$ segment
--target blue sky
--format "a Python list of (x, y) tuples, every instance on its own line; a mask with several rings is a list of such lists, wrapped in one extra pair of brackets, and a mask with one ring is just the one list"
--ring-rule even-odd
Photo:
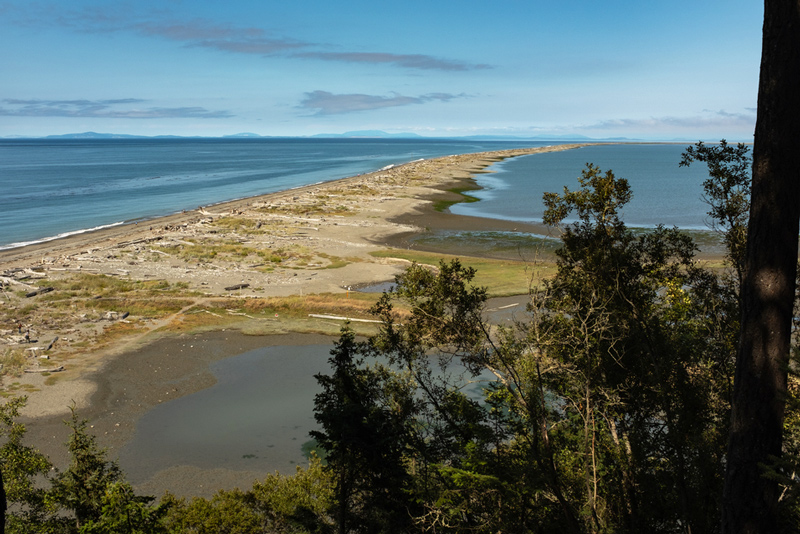
[(263, 135), (306, 135), (375, 129), (432, 136), (497, 135), (584, 135), (596, 138), (624, 136), (629, 138), (750, 141), (754, 130), (763, 5), (755, 0), (682, 0), (652, 2), (639, 0), (496, 0), (315, 1), (303, 0), (180, 0), (94, 1), (0, 0), (0, 136), (36, 136), (88, 131), (152, 135), (170, 134), (212, 136), (251, 132)]

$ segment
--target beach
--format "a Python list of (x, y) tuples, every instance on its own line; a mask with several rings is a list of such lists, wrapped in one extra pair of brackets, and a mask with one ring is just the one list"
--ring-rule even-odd
[[(131, 437), (139, 417), (156, 404), (209, 387), (215, 380), (208, 370), (208, 363), (261, 346), (330, 342), (333, 336), (298, 332), (282, 313), (268, 316), (248, 312), (269, 299), (349, 294), (352, 289), (389, 281), (408, 265), (408, 260), (369, 254), (379, 250), (408, 248), (410, 236), (435, 229), (515, 231), (545, 234), (548, 230), (538, 225), (454, 215), (434, 209), (434, 201), (457, 201), (463, 198), (457, 191), (470, 189), (470, 178), (492, 164), (510, 157), (575, 148), (580, 144), (468, 154), (417, 161), (371, 173), (267, 195), (223, 203), (129, 225), (118, 226), (0, 252), (0, 274), (7, 306), (0, 335), (5, 353), (24, 354), (19, 372), (4, 376), (4, 391), (29, 396), (24, 415), (32, 442), (61, 466), (66, 460), (63, 444), (68, 432), (62, 422), (74, 407), (112, 457)], [(197, 491), (198, 476), (216, 489), (242, 483), (258, 473), (210, 473), (177, 466), (172, 473), (163, 473), (143, 488), (160, 494), (164, 489), (187, 494)], [(159, 301), (158, 291), (169, 292), (172, 309), (155, 313), (126, 313), (135, 297), (114, 295), (112, 283), (151, 295), (143, 300)], [(165, 359), (164, 354), (178, 354), (188, 341), (194, 348), (181, 356)], [(76, 287), (89, 281), (104, 281), (95, 288)]]

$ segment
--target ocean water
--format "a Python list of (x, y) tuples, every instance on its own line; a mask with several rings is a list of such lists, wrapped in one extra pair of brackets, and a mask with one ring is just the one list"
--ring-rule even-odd
[[(230, 200), (299, 187), (377, 170), (386, 166), (445, 155), (544, 145), (549, 143), (447, 140), (343, 139), (179, 139), (37, 140), (0, 140), (0, 250), (105, 226), (143, 220)], [(518, 220), (541, 219), (541, 194), (546, 191), (561, 191), (564, 185), (574, 188), (584, 164), (591, 161), (630, 180), (634, 190), (634, 200), (625, 214), (629, 224), (647, 226), (660, 223), (687, 228), (703, 228), (705, 207), (700, 200), (704, 169), (699, 166), (688, 169), (677, 167), (684, 145), (608, 145), (511, 159), (492, 167), (498, 173), (480, 175), (478, 181), (485, 189), (476, 193), (482, 202), (455, 206), (453, 212)]]
[(641, 145), (635, 144), (589, 146), (572, 150), (533, 155), (510, 159), (489, 167), (493, 174), (479, 174), (476, 181), (483, 189), (469, 194), (481, 199), (476, 203), (466, 203), (453, 206), (450, 211), (460, 214), (530, 222), (541, 222), (544, 209), (542, 197), (545, 192), (563, 193), (565, 186), (572, 190), (579, 189), (578, 179), (588, 163), (596, 164), (603, 172), (611, 169), (616, 177), (628, 179), (633, 193), (632, 201), (622, 209), (623, 220), (631, 227), (653, 227), (659, 224), (694, 230), (707, 229), (707, 206), (703, 201), (702, 183), (708, 176), (706, 166), (700, 162), (687, 167), (679, 167), (682, 153), (688, 145), (668, 144)]
[(63, 140), (34, 139), (30, 140), (0, 140), (0, 248), (7, 248), (100, 227), (142, 220), (230, 200), (289, 189), (373, 171), (390, 165), (439, 156), (538, 145), (534, 143), (504, 142), (477, 142), (457, 140), (333, 139), (151, 139)]

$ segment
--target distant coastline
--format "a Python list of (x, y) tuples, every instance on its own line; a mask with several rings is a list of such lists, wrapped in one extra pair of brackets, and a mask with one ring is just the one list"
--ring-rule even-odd
[(0, 173), (3, 177), (4, 195), (0, 197), (0, 224), (5, 230), (0, 237), (0, 248), (16, 247), (123, 223), (147, 222), (153, 218), (220, 203), (376, 171), (387, 166), (452, 154), (460, 154), (545, 145), (538, 143), (395, 139), (191, 138), (82, 138), (60, 139), (0, 140)]
[(49, 140), (64, 139), (218, 139), (376, 139), (455, 140), (496, 141), (527, 141), (565, 143), (584, 142), (676, 142), (685, 143), (694, 141), (689, 139), (653, 140), (622, 137), (594, 138), (582, 135), (550, 135), (528, 136), (498, 135), (478, 135), (464, 136), (430, 137), (408, 132), (390, 133), (380, 130), (358, 130), (341, 133), (323, 133), (305, 136), (273, 136), (247, 132), (218, 136), (191, 136), (161, 135), (149, 136), (115, 133), (82, 132), (78, 133), (54, 134), (43, 136), (6, 136), (0, 138), (6, 140), (45, 139)]

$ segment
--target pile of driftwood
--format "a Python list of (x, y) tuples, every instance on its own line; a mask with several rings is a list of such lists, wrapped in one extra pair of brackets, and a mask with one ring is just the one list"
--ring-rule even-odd
[(25, 295), (28, 298), (53, 291), (54, 287), (40, 287), (29, 284), (27, 281), (46, 277), (45, 273), (31, 269), (16, 268), (4, 271), (0, 277), (0, 286), (4, 291), (6, 287), (14, 285), (20, 286), (28, 290)]

